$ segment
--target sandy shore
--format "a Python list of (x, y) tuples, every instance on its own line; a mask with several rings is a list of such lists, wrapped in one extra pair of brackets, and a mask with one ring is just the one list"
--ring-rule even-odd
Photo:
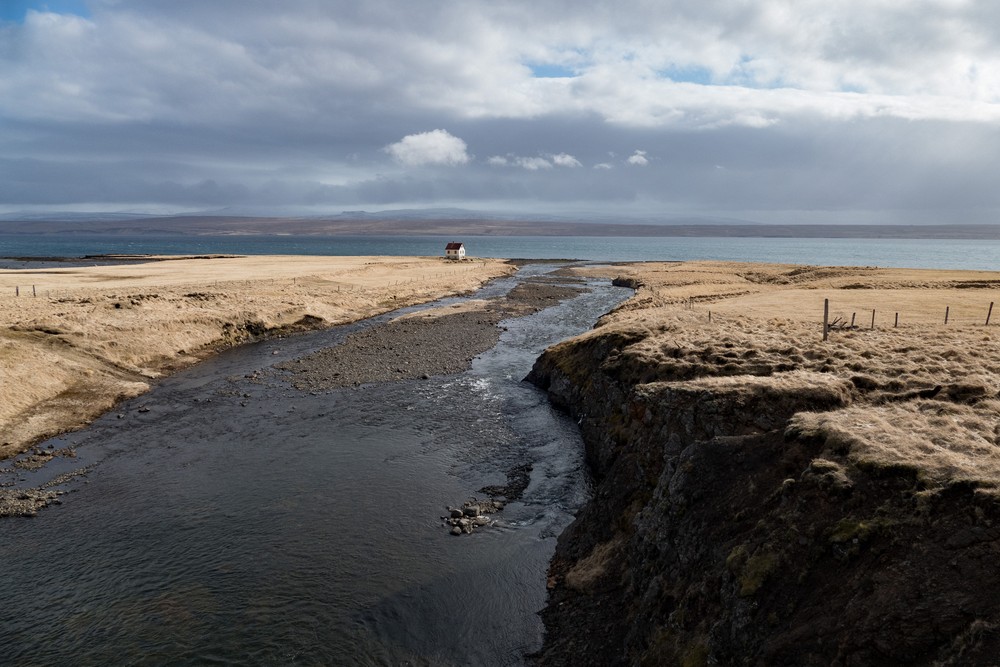
[(113, 266), (0, 271), (0, 458), (10, 457), (42, 439), (83, 426), (121, 400), (143, 393), (154, 378), (190, 365), (214, 351), (271, 333), (323, 327), (362, 319), (400, 307), (476, 289), (487, 280), (512, 273), (516, 268), (498, 259), (477, 259), (459, 263), (433, 258), (267, 256), (177, 259)]

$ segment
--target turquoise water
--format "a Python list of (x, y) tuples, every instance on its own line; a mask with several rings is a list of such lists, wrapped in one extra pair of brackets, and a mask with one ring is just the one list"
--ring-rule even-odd
[[(520, 258), (558, 258), (606, 261), (657, 261), (702, 259), (830, 265), (973, 269), (991, 270), (1000, 268), (1000, 240), (761, 238), (678, 237), (674, 238), (604, 237), (512, 237), (462, 237), (470, 256)], [(240, 236), (6, 235), (0, 234), (0, 257), (78, 257), (97, 254), (201, 254), (205, 253), (323, 255), (441, 255), (449, 237), (419, 236), (360, 236), (338, 237), (276, 236)]]

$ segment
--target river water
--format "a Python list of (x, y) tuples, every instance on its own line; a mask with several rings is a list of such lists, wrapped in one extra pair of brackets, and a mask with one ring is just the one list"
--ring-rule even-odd
[[(550, 407), (543, 393), (521, 381), (545, 346), (586, 329), (630, 292), (595, 280), (591, 292), (525, 318), (509, 321), (499, 344), (463, 374), (309, 394), (293, 389), (270, 367), (335, 343), (348, 333), (386, 318), (237, 348), (162, 381), (155, 389), (77, 433), (50, 442), (56, 447), (75, 446), (77, 458), (58, 459), (40, 472), (5, 472), (0, 478), (33, 487), (57, 474), (89, 465), (89, 472), (63, 485), (62, 503), (33, 518), (0, 522), (0, 661), (4, 664), (516, 665), (541, 644), (546, 568), (558, 535), (590, 494), (577, 427)], [(508, 469), (530, 462), (532, 478), (520, 501), (507, 505), (495, 525), (455, 538), (441, 522), (445, 505), (459, 505), (486, 485), (504, 483)], [(554, 268), (535, 264), (484, 289), (478, 296), (500, 295), (522, 279)]]

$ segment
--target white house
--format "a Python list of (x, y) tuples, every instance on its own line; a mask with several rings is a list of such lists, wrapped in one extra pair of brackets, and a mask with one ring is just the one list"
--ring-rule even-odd
[(460, 260), (465, 258), (466, 252), (463, 244), (458, 242), (450, 242), (446, 245), (445, 252), (446, 258), (454, 260)]

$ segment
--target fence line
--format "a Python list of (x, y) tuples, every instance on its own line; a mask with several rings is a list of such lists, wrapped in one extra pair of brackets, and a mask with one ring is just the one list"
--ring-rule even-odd
[[(851, 309), (850, 324), (847, 324), (844, 306), (837, 304), (843, 314), (830, 319), (830, 299), (824, 299), (823, 310), (823, 340), (827, 340), (829, 331), (834, 330), (855, 330), (859, 328), (855, 323), (858, 312), (866, 312), (871, 308), (871, 317), (868, 329), (875, 329), (877, 325), (878, 308), (874, 307), (849, 304), (846, 307)], [(965, 315), (957, 318), (950, 305), (945, 305), (944, 312), (937, 321), (942, 326), (969, 325), (989, 326), (994, 305), (992, 300), (988, 305), (984, 305), (980, 315), (976, 316)], [(901, 312), (905, 316), (905, 311), (893, 311), (892, 328), (898, 328), (900, 324), (900, 318)], [(921, 314), (919, 319), (912, 322), (923, 324), (933, 324), (933, 320), (927, 318), (927, 314)], [(962, 313), (968, 313), (972, 308), (967, 306), (963, 308)]]

